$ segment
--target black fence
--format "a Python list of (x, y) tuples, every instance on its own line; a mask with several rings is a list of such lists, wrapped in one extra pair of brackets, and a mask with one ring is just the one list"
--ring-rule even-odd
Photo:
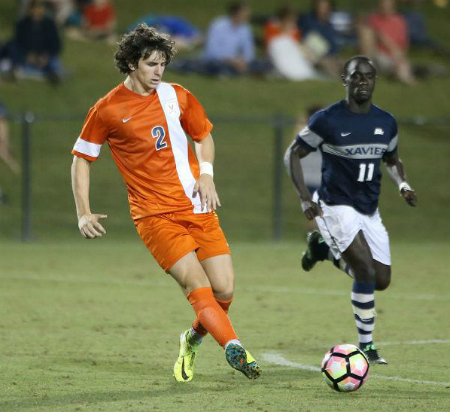
[[(265, 170), (266, 173), (270, 173), (271, 198), (270, 202), (270, 238), (277, 241), (283, 238), (284, 215), (283, 210), (283, 181), (286, 177), (283, 162), (283, 156), (286, 144), (285, 137), (293, 138), (293, 127), (296, 122), (294, 118), (277, 114), (270, 117), (250, 116), (213, 116), (212, 119), (215, 124), (233, 125), (239, 129), (239, 125), (245, 125), (247, 129), (252, 127), (263, 128), (266, 138), (266, 143), (271, 145), (269, 150), (271, 158), (271, 171)], [(21, 140), (22, 173), (21, 178), (21, 211), (20, 216), (21, 226), (20, 237), (23, 242), (31, 242), (34, 238), (33, 211), (35, 205), (33, 199), (33, 163), (37, 159), (33, 159), (34, 130), (41, 124), (48, 122), (58, 125), (64, 122), (76, 122), (78, 128), (81, 124), (84, 117), (75, 115), (57, 116), (37, 116), (30, 111), (18, 116), (13, 116), (12, 120), (20, 130)], [(440, 126), (450, 126), (450, 119), (429, 119), (418, 117), (407, 119), (401, 119), (399, 123), (409, 125), (422, 126), (430, 124)], [(272, 141), (267, 143), (267, 137)]]

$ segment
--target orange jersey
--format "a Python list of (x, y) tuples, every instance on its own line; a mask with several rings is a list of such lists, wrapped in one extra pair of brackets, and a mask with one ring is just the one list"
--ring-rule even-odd
[(193, 187), (199, 176), (199, 166), (195, 155), (186, 137), (185, 132), (195, 141), (200, 141), (210, 133), (212, 126), (198, 100), (187, 90), (177, 84), (160, 83), (155, 92), (147, 96), (140, 95), (126, 88), (122, 83), (101, 99), (90, 109), (72, 153), (93, 162), (98, 158), (102, 144), (107, 141), (114, 159), (127, 187), (132, 218), (136, 220), (148, 216), (191, 209), (195, 213), (204, 213), (201, 209), (199, 196), (192, 198)]

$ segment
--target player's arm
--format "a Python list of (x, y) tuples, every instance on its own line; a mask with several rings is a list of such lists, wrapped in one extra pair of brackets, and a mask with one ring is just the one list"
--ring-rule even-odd
[(216, 210), (218, 206), (221, 206), (220, 200), (216, 191), (213, 179), (213, 167), (215, 151), (214, 142), (210, 132), (206, 137), (199, 141), (195, 141), (195, 149), (197, 158), (200, 165), (200, 176), (194, 187), (193, 196), (200, 194), (202, 210), (206, 206), (210, 212), (211, 211)]
[(312, 220), (317, 216), (322, 216), (322, 212), (319, 205), (313, 202), (311, 198), (311, 195), (305, 183), (300, 159), (307, 156), (310, 152), (299, 144), (297, 140), (294, 140), (287, 150), (285, 156), (285, 166), (301, 201), (301, 207), (308, 220)]
[(75, 201), (78, 220), (78, 226), (81, 233), (85, 238), (90, 239), (100, 237), (106, 233), (106, 231), (100, 223), (99, 219), (105, 219), (107, 216), (103, 214), (92, 214), (90, 210), (89, 197), (90, 175), (90, 166), (91, 162), (83, 158), (74, 155), (71, 171), (72, 183), (72, 188)]
[(385, 154), (383, 161), (385, 162), (388, 173), (390, 177), (398, 187), (401, 195), (410, 206), (416, 206), (417, 202), (417, 197), (415, 192), (410, 186), (407, 182), (407, 178), (402, 161), (399, 159), (397, 151)]

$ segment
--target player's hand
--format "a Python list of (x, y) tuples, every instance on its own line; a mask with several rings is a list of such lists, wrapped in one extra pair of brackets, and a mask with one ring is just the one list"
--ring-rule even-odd
[(217, 193), (215, 189), (215, 185), (212, 176), (205, 173), (201, 175), (197, 181), (196, 181), (193, 192), (194, 199), (199, 193), (201, 202), (201, 208), (203, 211), (206, 206), (209, 211), (215, 211), (221, 204)]
[(108, 215), (100, 214), (85, 214), (80, 217), (78, 221), (78, 226), (81, 234), (87, 239), (92, 239), (96, 238), (101, 237), (106, 233), (106, 231), (99, 221), (101, 219), (106, 219)]
[(415, 207), (417, 204), (417, 196), (415, 192), (416, 191), (411, 190), (403, 189), (400, 194), (405, 200), (408, 204), (409, 205)]
[(312, 220), (316, 217), (318, 216), (322, 217), (323, 216), (323, 212), (319, 205), (311, 200), (305, 200), (301, 201), (301, 206), (303, 211), (305, 215), (308, 220)]

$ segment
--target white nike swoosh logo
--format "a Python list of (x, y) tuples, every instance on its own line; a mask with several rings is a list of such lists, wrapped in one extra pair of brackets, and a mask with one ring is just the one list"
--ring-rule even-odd
[(130, 118), (122, 119), (123, 123), (125, 123), (129, 121), (129, 119), (130, 121), (132, 117), (128, 117)]
[(343, 137), (347, 136), (351, 134), (351, 132), (347, 132), (349, 133), (341, 133), (342, 138)]

